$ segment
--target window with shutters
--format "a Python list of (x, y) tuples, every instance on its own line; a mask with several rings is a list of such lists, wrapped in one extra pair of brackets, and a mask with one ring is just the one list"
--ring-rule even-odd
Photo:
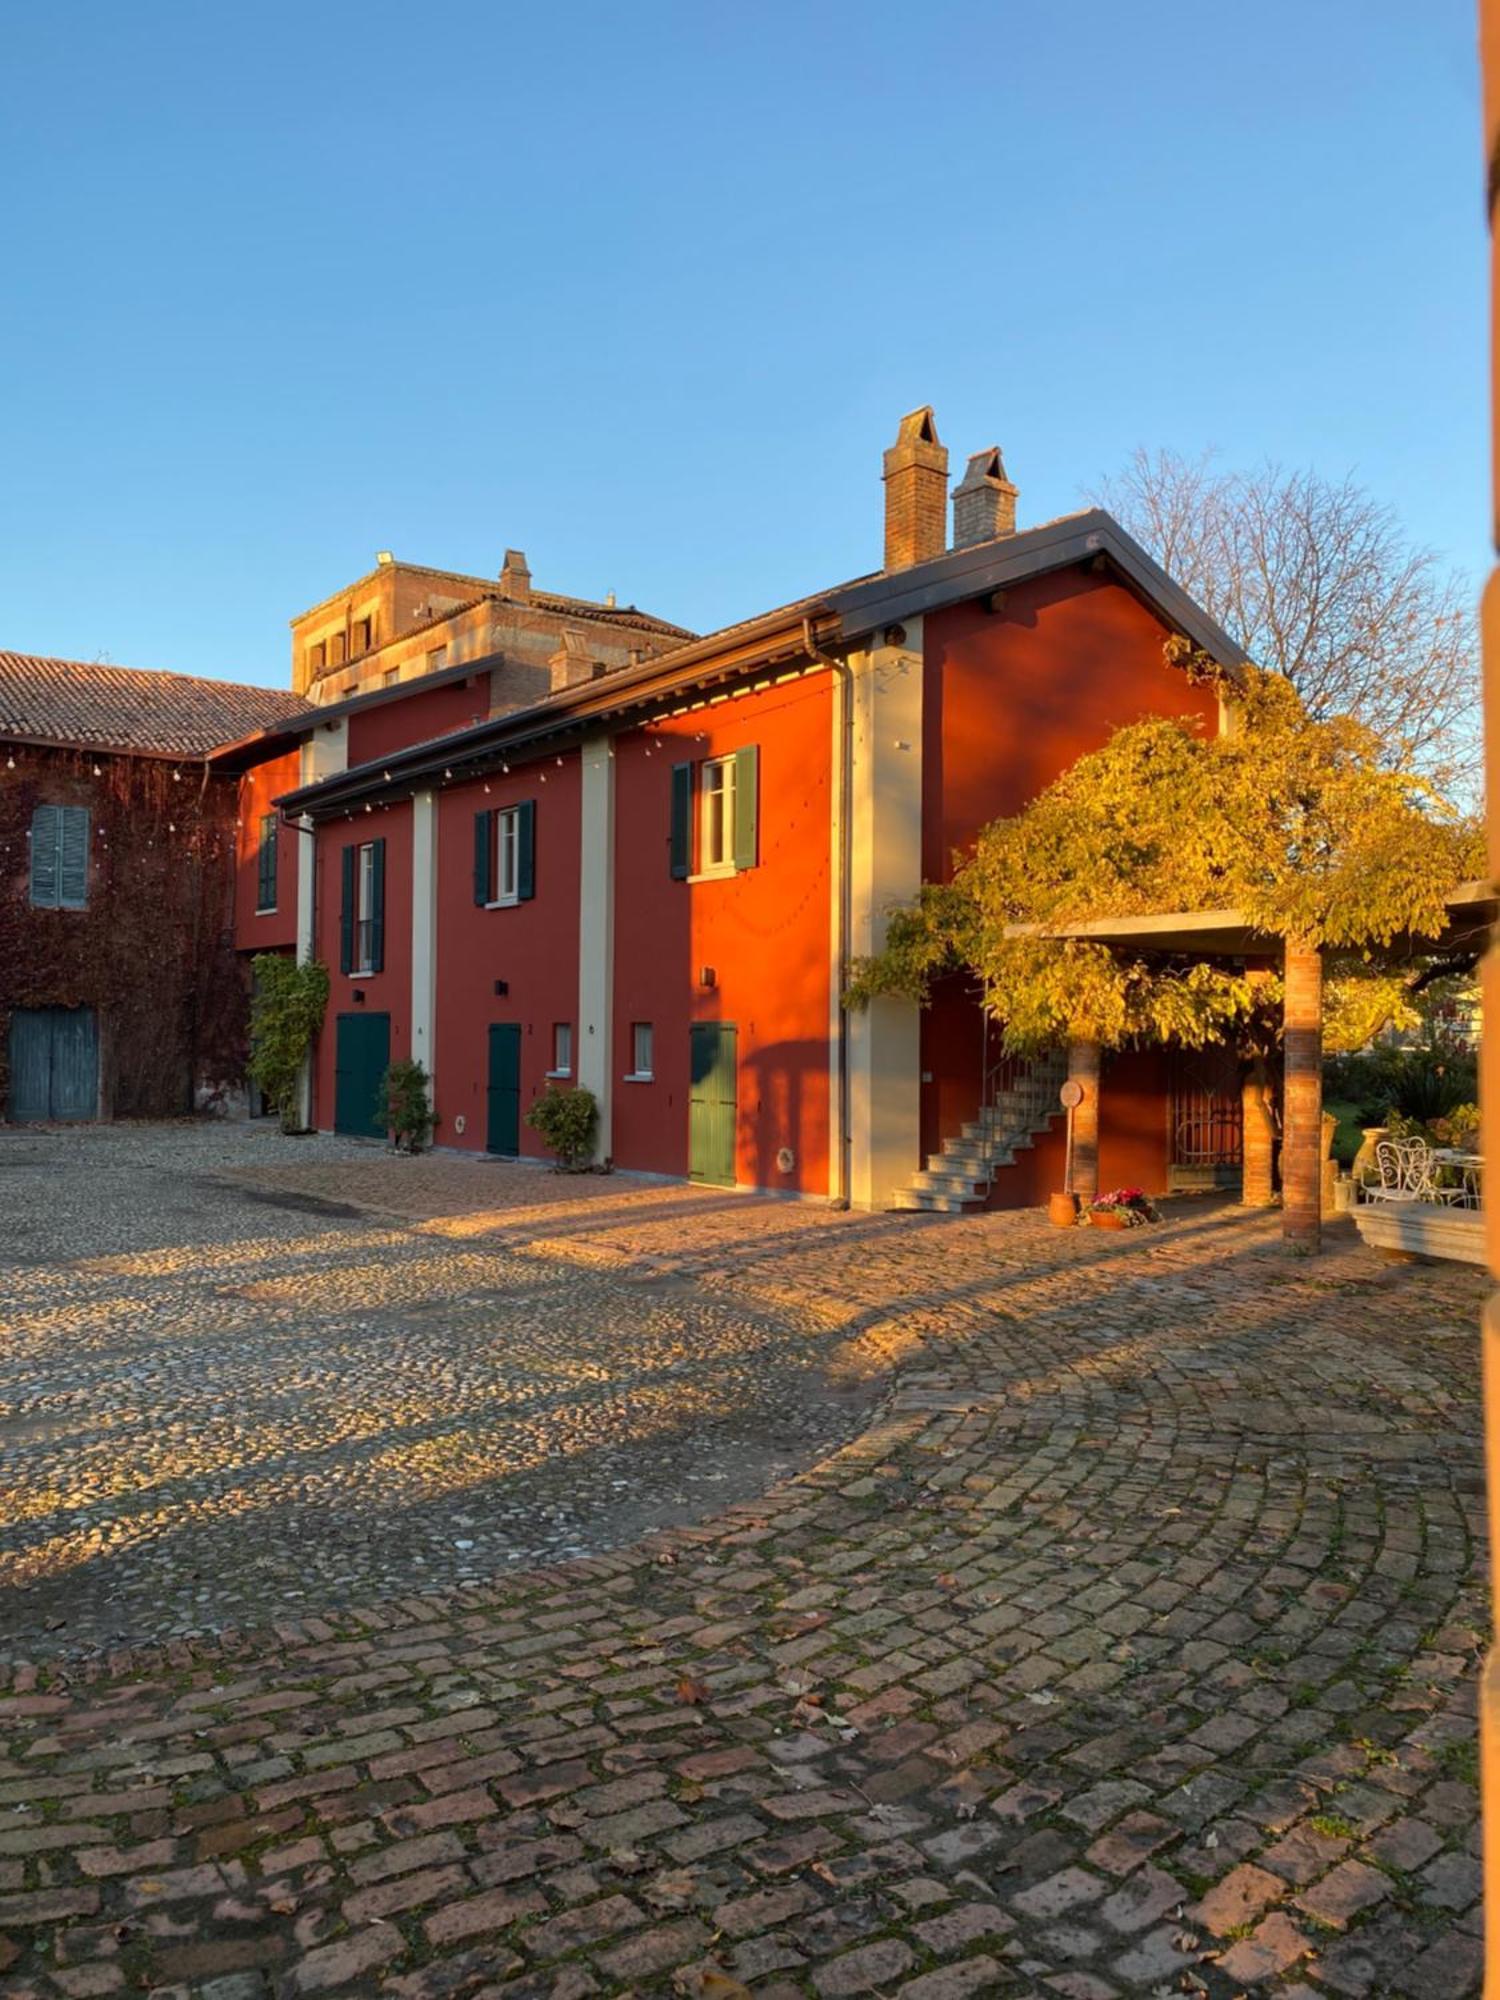
[(359, 974), (371, 974), (375, 968), (374, 946), (378, 896), (375, 843), (366, 843), (359, 847), (356, 876), (355, 957), (353, 970)]
[(525, 801), (513, 806), (479, 813), (475, 817), (475, 855), (474, 900), (477, 905), (490, 908), (513, 906), (532, 899), (535, 892), (535, 801)]
[(755, 866), (758, 860), (758, 749), (752, 745), (728, 755), (674, 766), (672, 776), (670, 848), (671, 874), (679, 879), (700, 880), (733, 875)]
[(29, 883), (29, 900), (33, 907), (80, 910), (87, 909), (90, 830), (90, 813), (87, 807), (42, 805), (35, 808), (31, 827)]
[(277, 905), (278, 815), (273, 812), (262, 816), (259, 828), (257, 894), (257, 915), (275, 912)]

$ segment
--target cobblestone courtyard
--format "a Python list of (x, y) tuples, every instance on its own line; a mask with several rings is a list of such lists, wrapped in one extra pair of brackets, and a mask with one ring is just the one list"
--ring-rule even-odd
[[(1051, 1233), (1033, 1216), (859, 1218), (690, 1191), (389, 1157), (320, 1140), (293, 1148), (194, 1133), (5, 1136), (4, 1554), (33, 1580), (1, 1609), (0, 1728), (0, 1989), (19, 1994), (145, 1992), (228, 2000), (283, 1993), (837, 1995), (1384, 1994), (1452, 1997), (1478, 1991), (1480, 1922), (1472, 1711), (1483, 1612), (1475, 1272), (1383, 1266), (1342, 1238), (1316, 1263), (1286, 1258), (1269, 1221), (1193, 1204), (1156, 1231)], [(159, 1639), (203, 1614), (243, 1629), (66, 1657), (106, 1629)], [(511, 1369), (492, 1408), (500, 1323)]]

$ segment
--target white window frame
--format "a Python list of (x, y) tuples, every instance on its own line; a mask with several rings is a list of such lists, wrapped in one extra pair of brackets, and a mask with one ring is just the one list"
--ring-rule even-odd
[(554, 1023), (552, 1038), (552, 1066), (546, 1074), (551, 1078), (568, 1078), (573, 1074), (573, 1027), (571, 1022)]
[[(636, 1021), (631, 1024), (631, 1067), (624, 1080), (628, 1082), (646, 1083), (654, 1080), (654, 1024), (649, 1021)], [(643, 1049), (646, 1057), (644, 1065), (641, 1060)]]
[(361, 843), (357, 851), (355, 897), (354, 950), (351, 977), (373, 977), (375, 843)]
[(697, 864), (696, 879), (708, 879), (735, 874), (735, 812), (736, 762), (733, 753), (725, 756), (702, 760), (696, 771)]
[(491, 908), (516, 906), (520, 901), (519, 885), (521, 806), (496, 808), (492, 821), (493, 831), (492, 876), (495, 892), (487, 906)]

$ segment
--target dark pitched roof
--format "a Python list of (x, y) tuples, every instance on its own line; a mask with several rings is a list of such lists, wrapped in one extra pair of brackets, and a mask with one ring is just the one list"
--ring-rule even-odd
[(177, 755), (203, 755), (220, 744), (308, 709), (310, 704), (291, 692), (182, 675), (0, 651), (0, 739)]
[(387, 783), (418, 781), (447, 766), (476, 763), (510, 749), (550, 742), (564, 731), (735, 676), (770, 658), (808, 657), (807, 637), (822, 649), (846, 649), (875, 630), (1066, 567), (1103, 562), (1162, 617), (1234, 677), (1247, 660), (1243, 649), (1196, 604), (1107, 512), (1090, 509), (895, 571), (872, 573), (693, 639), (635, 666), (558, 691), (526, 709), (508, 712), (434, 742), (412, 745), (285, 795), (280, 803), (298, 810), (327, 811), (381, 792)]

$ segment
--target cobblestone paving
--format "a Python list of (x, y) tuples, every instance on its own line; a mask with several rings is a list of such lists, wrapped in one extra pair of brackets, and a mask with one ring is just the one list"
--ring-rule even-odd
[[(890, 1995), (929, 2000), (984, 1993), (1104, 2000), (1121, 1993), (1459, 1996), (1477, 1991), (1481, 1959), (1472, 1701), (1482, 1613), (1475, 1272), (1378, 1265), (1350, 1241), (1315, 1263), (1285, 1257), (1268, 1222), (1199, 1207), (1149, 1233), (1050, 1232), (1031, 1216), (845, 1218), (621, 1185), (545, 1220), (573, 1257), (690, 1281), (733, 1313), (803, 1311), (896, 1364), (895, 1390), (865, 1435), (771, 1492), (609, 1554), (344, 1613), (308, 1613), (264, 1631), (11, 1670), (0, 1708), (0, 1983), (13, 1994), (148, 1992), (210, 2000), (346, 1991), (398, 1995)], [(465, 1164), (308, 1156), (271, 1174), (280, 1193), (406, 1211), (433, 1240), (504, 1254), (513, 1209), (477, 1213)]]
[[(863, 1428), (872, 1376), (834, 1324), (804, 1307), (731, 1302), (702, 1285), (538, 1233), (593, 1212), (588, 1198), (559, 1201), (555, 1175), (437, 1161), (438, 1179), (472, 1201), (512, 1190), (507, 1223), (474, 1237), (374, 1217), (298, 1188), (260, 1187), (243, 1162), (295, 1155), (298, 1175), (383, 1176), (399, 1200), (404, 1167), (431, 1180), (433, 1167), (339, 1142), (315, 1141), (315, 1157), (261, 1127), (9, 1133), (0, 1144), (0, 1191), (8, 1221), (0, 1257), (0, 1441), (8, 1500), (0, 1513), (0, 1658), (200, 1630), (487, 1576), (506, 1565), (599, 1551), (761, 1490)], [(625, 1183), (587, 1182), (609, 1201), (631, 1198)]]

